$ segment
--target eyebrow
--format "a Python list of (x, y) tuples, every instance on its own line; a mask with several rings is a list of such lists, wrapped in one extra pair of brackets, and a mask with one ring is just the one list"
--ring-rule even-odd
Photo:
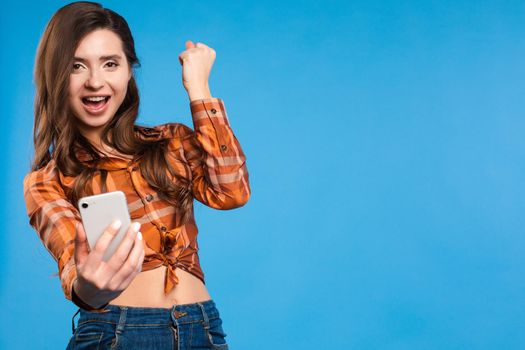
[[(103, 61), (111, 59), (121, 60), (122, 58), (120, 55), (116, 54), (112, 55), (102, 56), (99, 58), (99, 61)], [(87, 60), (83, 58), (79, 57), (74, 57), (74, 59), (75, 61), (86, 62)]]

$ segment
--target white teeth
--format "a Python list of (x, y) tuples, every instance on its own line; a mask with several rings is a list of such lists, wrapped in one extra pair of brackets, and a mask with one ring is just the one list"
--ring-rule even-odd
[(103, 100), (105, 100), (106, 97), (101, 96), (99, 97), (86, 97), (86, 99), (90, 101), (97, 102)]

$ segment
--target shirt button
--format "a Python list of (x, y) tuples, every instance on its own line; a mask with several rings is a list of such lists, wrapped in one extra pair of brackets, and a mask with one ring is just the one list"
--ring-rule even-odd
[(213, 114), (216, 114), (217, 112), (217, 110), (213, 108), (210, 110)]
[(225, 151), (229, 148), (225, 145), (221, 145), (220, 148), (222, 151)]
[(151, 202), (153, 199), (153, 195), (149, 194), (146, 196), (146, 200), (149, 202)]

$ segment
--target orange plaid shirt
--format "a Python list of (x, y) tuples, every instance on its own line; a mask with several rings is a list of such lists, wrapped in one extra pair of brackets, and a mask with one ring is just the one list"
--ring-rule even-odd
[[(167, 159), (178, 172), (191, 180), (193, 197), (211, 208), (227, 210), (243, 206), (248, 200), (251, 194), (245, 155), (230, 126), (223, 100), (217, 98), (190, 101), (194, 130), (180, 123), (169, 123), (150, 128), (136, 126), (135, 129), (140, 138), (169, 139)], [(175, 227), (174, 207), (160, 198), (142, 177), (136, 164), (130, 160), (118, 157), (107, 157), (97, 168), (107, 169), (106, 192), (120, 190), (125, 193), (131, 220), (140, 222), (145, 246), (145, 257), (142, 270), (146, 271), (164, 265), (168, 266), (165, 281), (165, 294), (169, 293), (178, 281), (175, 271), (177, 266), (204, 281), (204, 275), (199, 262), (197, 236), (198, 231), (193, 214), (188, 222), (181, 226)], [(58, 272), (65, 297), (70, 301), (72, 285), (77, 276), (74, 256), (75, 226), (81, 219), (79, 212), (68, 200), (66, 194), (72, 187), (75, 178), (63, 175), (56, 167), (55, 161), (51, 160), (44, 168), (28, 173), (24, 179), (24, 196), (30, 223), (49, 252), (58, 264)], [(92, 179), (93, 193), (98, 194), (102, 192), (101, 175), (97, 173)], [(78, 151), (79, 160), (89, 162), (88, 152)], [(164, 244), (172, 247), (169, 254), (163, 254)]]

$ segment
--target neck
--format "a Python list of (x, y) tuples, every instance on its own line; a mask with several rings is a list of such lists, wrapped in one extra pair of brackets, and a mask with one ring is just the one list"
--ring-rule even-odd
[[(80, 130), (81, 133), (91, 144), (94, 147), (98, 150), (104, 153), (113, 149), (103, 142), (101, 138), (102, 134), (101, 130), (93, 128), (94, 129), (84, 129)], [(109, 140), (112, 140), (111, 133), (108, 136)]]

